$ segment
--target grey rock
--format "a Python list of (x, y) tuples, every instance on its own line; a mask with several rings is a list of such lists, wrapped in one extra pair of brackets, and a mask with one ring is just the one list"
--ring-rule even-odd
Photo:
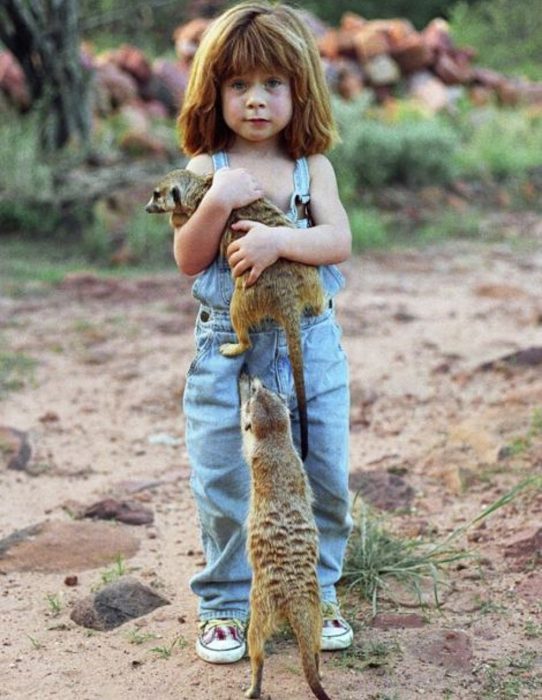
[(106, 586), (96, 593), (77, 602), (73, 609), (70, 617), (75, 622), (84, 627), (102, 631), (114, 629), (128, 621), (145, 615), (159, 607), (170, 604), (170, 601), (132, 577), (124, 577), (119, 580)]

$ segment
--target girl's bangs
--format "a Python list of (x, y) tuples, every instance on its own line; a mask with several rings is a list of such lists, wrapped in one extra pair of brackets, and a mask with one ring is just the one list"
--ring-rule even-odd
[(257, 70), (271, 74), (276, 72), (288, 76), (292, 74), (294, 66), (299, 64), (299, 56), (282, 40), (275, 41), (263, 40), (257, 33), (248, 31), (226, 43), (221, 53), (221, 59), (216, 67), (216, 73), (219, 80), (226, 80), (234, 76), (242, 75)]

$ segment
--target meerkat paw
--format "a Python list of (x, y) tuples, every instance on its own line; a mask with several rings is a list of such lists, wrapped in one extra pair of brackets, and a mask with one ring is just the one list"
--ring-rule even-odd
[(260, 698), (261, 694), (260, 689), (258, 688), (250, 687), (245, 693), (245, 697), (250, 698)]
[(234, 357), (239, 355), (246, 351), (250, 346), (239, 343), (223, 343), (219, 349), (221, 354), (227, 357)]

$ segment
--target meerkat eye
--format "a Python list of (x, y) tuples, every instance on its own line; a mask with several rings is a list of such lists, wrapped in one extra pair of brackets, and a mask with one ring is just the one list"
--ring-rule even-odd
[(174, 186), (171, 191), (172, 196), (174, 201), (177, 205), (181, 203), (181, 193), (179, 187), (175, 186)]
[(153, 197), (154, 199), (158, 199), (160, 197), (161, 193), (159, 189), (155, 189), (153, 192)]
[(243, 427), (245, 431), (250, 431), (252, 426), (250, 422), (245, 422)]

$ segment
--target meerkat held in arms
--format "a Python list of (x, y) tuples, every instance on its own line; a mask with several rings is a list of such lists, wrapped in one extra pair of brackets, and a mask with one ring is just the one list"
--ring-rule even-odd
[(313, 693), (319, 700), (331, 700), (321, 685), (318, 669), (322, 623), (321, 603), (317, 572), (319, 546), (317, 529), (312, 509), (312, 492), (302, 463), (293, 446), (288, 408), (279, 396), (265, 388), (259, 380), (242, 375), (239, 382), (241, 402), (241, 426), (244, 454), (251, 471), (251, 493), (247, 532), (248, 557), (252, 567), (252, 582), (250, 596), (250, 619), (247, 638), (251, 665), (251, 686), (245, 695), (250, 698), (260, 698), (263, 671), (265, 642), (280, 623), (288, 621), (298, 642), (304, 674)]
[[(264, 270), (255, 284), (245, 288), (245, 280), (249, 272), (235, 279), (235, 284), (230, 309), (232, 326), (239, 342), (223, 344), (219, 349), (225, 356), (235, 356), (251, 348), (249, 330), (265, 320), (273, 320), (283, 328), (285, 333), (296, 393), (300, 423), (302, 459), (306, 457), (308, 445), (307, 413), (300, 328), (301, 317), (305, 312), (316, 316), (324, 311), (324, 298), (317, 267), (286, 260), (281, 258)], [(212, 175), (203, 177), (182, 169), (170, 172), (156, 187), (145, 211), (151, 213), (172, 212), (177, 217), (188, 219), (195, 211), (212, 182)], [(227, 222), (221, 241), (221, 255), (226, 256), (227, 246), (245, 233), (232, 230), (231, 225), (242, 219), (256, 220), (270, 226), (294, 226), (281, 210), (266, 199), (259, 199), (249, 205), (233, 211)]]

